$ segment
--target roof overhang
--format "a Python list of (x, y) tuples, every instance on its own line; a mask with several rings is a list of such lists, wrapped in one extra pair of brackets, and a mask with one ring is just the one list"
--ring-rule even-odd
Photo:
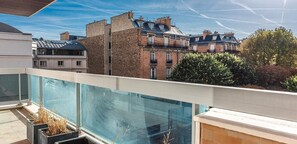
[(44, 8), (51, 4), (55, 2), (57, 0), (0, 0), (0, 5), (1, 5), (0, 9), (0, 13), (16, 15), (23, 16), (31, 16), (40, 11)]

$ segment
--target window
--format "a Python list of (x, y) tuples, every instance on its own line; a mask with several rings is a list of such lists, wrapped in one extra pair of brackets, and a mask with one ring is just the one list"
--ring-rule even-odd
[(170, 78), (171, 72), (171, 68), (166, 68), (166, 77), (167, 79)]
[(82, 71), (75, 71), (78, 73), (82, 73)]
[(46, 67), (47, 65), (47, 61), (40, 61), (40, 67)]
[(36, 67), (37, 67), (37, 61), (33, 61), (33, 66)]
[(109, 75), (112, 75), (112, 71), (110, 69), (109, 71)]
[(111, 49), (111, 42), (109, 42), (109, 49)]
[(195, 46), (197, 45), (193, 46), (193, 51), (197, 51), (197, 46)]
[(148, 38), (148, 43), (149, 45), (153, 45), (154, 43), (154, 37), (151, 35), (149, 35)]
[(168, 46), (169, 38), (168, 37), (164, 37), (164, 46), (167, 47)]
[(180, 40), (181, 44), (181, 47), (185, 47), (186, 43), (186, 41), (184, 40)]
[(81, 61), (76, 61), (76, 65), (79, 66), (81, 66)]
[(154, 67), (152, 68), (151, 69), (150, 75), (151, 73), (150, 78), (153, 79), (157, 79), (156, 70), (156, 68)]
[(109, 63), (111, 63), (111, 56), (109, 56)]
[(228, 47), (226, 43), (224, 46), (225, 51), (226, 50), (228, 50)]
[(212, 44), (210, 46), (210, 52), (215, 52), (215, 46), (216, 45)]
[(171, 59), (171, 53), (170, 52), (166, 52), (166, 61), (170, 61)]
[(196, 36), (195, 41), (199, 41), (199, 37), (197, 37)]
[(150, 52), (150, 60), (155, 60), (155, 53), (154, 52)]
[(217, 40), (217, 36), (215, 36), (217, 35), (213, 36), (213, 41), (216, 41)]
[(64, 61), (58, 61), (58, 66), (64, 66)]

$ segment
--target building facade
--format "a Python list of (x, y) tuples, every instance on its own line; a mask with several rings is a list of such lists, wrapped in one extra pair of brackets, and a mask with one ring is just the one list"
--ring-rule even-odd
[(234, 33), (228, 33), (220, 34), (217, 32), (212, 33), (212, 32), (208, 30), (204, 30), (202, 35), (192, 36), (191, 35), (190, 42), (191, 43), (190, 50), (191, 50), (195, 52), (204, 53), (217, 53), (224, 52), (237, 53), (239, 52), (238, 48), (239, 48), (240, 43), (236, 38), (234, 35)]
[(187, 52), (189, 47), (189, 38), (184, 34), (175, 26), (171, 24), (171, 17), (166, 17), (160, 18), (155, 21), (147, 21), (142, 18), (134, 19), (134, 15), (132, 12), (128, 12), (111, 18), (111, 22), (109, 25), (106, 20), (98, 21), (86, 25), (86, 32), (87, 38), (79, 41), (87, 48), (89, 53), (88, 58), (89, 58), (88, 65), (90, 73), (132, 77), (154, 79), (164, 80), (169, 78), (172, 69), (181, 59), (183, 54)]
[(32, 46), (33, 52), (33, 67), (35, 68), (46, 69), (54, 70), (69, 71), (82, 73), (86, 73), (87, 71), (87, 52), (84, 46), (79, 43), (80, 42), (75, 41), (71, 41), (49, 40), (44, 40), (41, 38), (39, 39), (33, 38), (33, 42)]
[(33, 35), (24, 33), (13, 27), (4, 23), (0, 23), (0, 68), (28, 68), (32, 67), (32, 52), (31, 48), (32, 40), (32, 36)]

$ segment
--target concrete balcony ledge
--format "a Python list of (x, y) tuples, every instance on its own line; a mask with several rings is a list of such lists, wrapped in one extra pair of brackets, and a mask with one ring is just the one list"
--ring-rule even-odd
[(297, 144), (297, 122), (295, 122), (278, 119), (243, 113), (226, 110), (216, 108), (212, 108), (211, 110), (203, 114), (194, 117), (194, 121), (198, 122), (197, 125), (201, 131), (201, 132), (202, 137), (206, 137), (206, 129), (212, 129), (215, 133), (223, 136), (223, 133), (233, 133), (232, 135), (236, 138), (237, 135), (239, 140), (244, 136), (248, 137), (250, 140), (255, 139), (264, 141), (268, 140), (273, 141), (278, 144), (278, 143)]

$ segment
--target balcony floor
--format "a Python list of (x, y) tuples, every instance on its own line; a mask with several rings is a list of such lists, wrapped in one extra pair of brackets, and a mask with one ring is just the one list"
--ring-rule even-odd
[(30, 144), (26, 137), (26, 120), (22, 114), (21, 113), (22, 109), (14, 109), (12, 110), (8, 110), (0, 111), (0, 138), (1, 142), (0, 143), (7, 144)]

